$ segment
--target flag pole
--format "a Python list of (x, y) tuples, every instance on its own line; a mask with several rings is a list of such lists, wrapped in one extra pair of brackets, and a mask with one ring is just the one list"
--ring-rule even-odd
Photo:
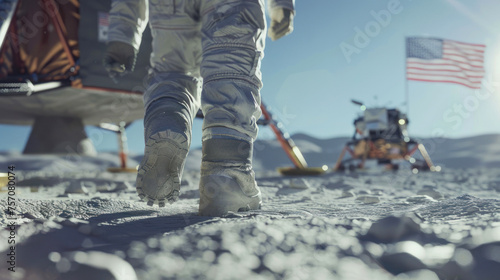
[[(406, 105), (406, 115), (409, 116), (410, 107), (409, 102), (409, 84), (407, 76), (406, 63), (405, 65), (405, 87)], [(405, 60), (406, 62), (406, 59)]]
[(408, 57), (407, 48), (408, 48), (407, 43), (407, 37), (405, 37), (405, 53), (404, 57), (405, 65), (404, 69), (405, 73), (405, 88), (406, 108), (406, 115), (408, 119), (409, 117), (409, 107), (410, 109), (409, 102), (409, 86), (407, 74), (407, 55)]

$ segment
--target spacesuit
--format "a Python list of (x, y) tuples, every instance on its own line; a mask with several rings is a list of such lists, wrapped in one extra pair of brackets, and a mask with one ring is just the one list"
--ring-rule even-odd
[[(108, 37), (108, 50), (103, 63), (112, 77), (132, 70), (145, 26), (149, 22), (153, 38), (148, 89), (144, 94), (145, 155), (138, 172), (137, 189), (139, 196), (150, 205), (157, 204), (164, 206), (166, 202), (174, 202), (178, 198), (183, 167), (191, 141), (192, 122), (200, 107), (204, 115), (202, 138), (203, 151), (200, 186), (200, 215), (220, 216), (230, 211), (241, 211), (260, 208), (261, 198), (251, 165), (253, 144), (258, 132), (257, 121), (260, 117), (260, 90), (262, 86), (260, 66), (265, 44), (266, 25), (264, 0), (148, 0), (114, 0), (112, 4)], [(270, 37), (275, 40), (291, 32), (293, 28), (294, 0), (269, 0), (268, 5), (272, 22), (269, 31)]]

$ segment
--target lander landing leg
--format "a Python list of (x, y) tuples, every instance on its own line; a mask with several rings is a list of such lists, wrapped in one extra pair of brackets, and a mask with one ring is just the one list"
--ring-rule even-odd
[(89, 156), (96, 155), (96, 151), (91, 141), (88, 137), (84, 129), (84, 125), (81, 119), (69, 117), (49, 116), (44, 116), (42, 117), (36, 117), (33, 125), (32, 130), (24, 150), (23, 154), (77, 154)]

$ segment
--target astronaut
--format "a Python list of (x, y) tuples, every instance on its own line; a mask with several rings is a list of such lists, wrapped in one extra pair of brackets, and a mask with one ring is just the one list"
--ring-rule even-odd
[[(111, 7), (108, 43), (104, 64), (111, 77), (124, 74), (133, 70), (143, 31), (148, 21), (153, 36), (148, 88), (144, 94), (145, 154), (138, 171), (136, 186), (139, 197), (151, 206), (157, 204), (161, 207), (178, 199), (182, 174), (191, 141), (192, 122), (200, 107), (204, 115), (202, 130), (202, 153), (199, 214), (205, 216), (224, 216), (230, 211), (234, 212), (260, 209), (262, 201), (252, 168), (253, 143), (258, 133), (257, 121), (261, 115), (260, 104), (261, 74), (260, 65), (265, 45), (266, 25), (264, 0), (114, 0)], [(273, 41), (293, 32), (294, 0), (269, 0), (268, 5), (271, 21), (268, 35)]]

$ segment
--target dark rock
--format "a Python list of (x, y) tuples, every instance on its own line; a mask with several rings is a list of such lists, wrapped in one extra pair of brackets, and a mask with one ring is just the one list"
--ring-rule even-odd
[(474, 265), (472, 270), (472, 274), (478, 279), (485, 280), (496, 280), (500, 278), (500, 241), (483, 244), (471, 250), (471, 253), (474, 259)]
[(424, 270), (416, 270), (404, 273), (398, 275), (397, 279), (426, 280), (439, 280), (439, 279), (438, 275), (434, 272), (430, 270), (426, 269), (422, 269)]
[(427, 269), (426, 265), (418, 258), (411, 254), (406, 252), (396, 252), (398, 253), (393, 253), (385, 255), (380, 258), (380, 261), (383, 267), (394, 275), (415, 270)]
[(405, 216), (398, 217), (394, 216), (390, 216), (382, 219), (372, 224), (372, 225), (365, 237), (376, 242), (388, 243), (402, 240), (402, 239), (411, 235), (416, 234), (420, 232), (420, 225), (416, 221), (420, 221), (416, 216), (412, 215)]
[(479, 280), (475, 278), (474, 278), (472, 274), (469, 270), (469, 269), (452, 260), (438, 269), (437, 272), (441, 279), (465, 280)]

